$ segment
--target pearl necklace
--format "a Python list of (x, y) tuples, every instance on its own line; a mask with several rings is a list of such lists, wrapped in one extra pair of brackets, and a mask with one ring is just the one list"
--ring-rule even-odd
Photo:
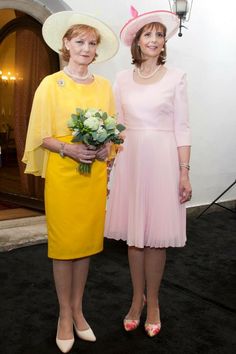
[(148, 79), (154, 76), (156, 73), (161, 67), (161, 65), (159, 65), (152, 73), (148, 75), (144, 75), (141, 73), (139, 68), (137, 68), (137, 72), (139, 77), (144, 79)]
[(70, 71), (68, 67), (69, 66), (65, 66), (63, 70), (66, 74), (73, 78), (77, 80), (84, 81), (91, 77), (92, 75), (89, 71), (85, 76), (81, 76), (74, 74), (71, 72)]

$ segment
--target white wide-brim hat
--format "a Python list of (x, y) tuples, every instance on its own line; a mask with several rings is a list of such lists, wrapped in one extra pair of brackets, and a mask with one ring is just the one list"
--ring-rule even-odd
[(136, 34), (142, 27), (150, 23), (154, 22), (158, 22), (162, 24), (166, 27), (166, 41), (170, 38), (177, 32), (180, 22), (178, 16), (174, 13), (164, 10), (158, 10), (144, 13), (139, 16), (136, 9), (131, 5), (131, 13), (133, 17), (124, 25), (120, 32), (121, 41), (126, 45), (130, 47)]
[(91, 15), (80, 13), (76, 11), (63, 11), (52, 14), (48, 17), (44, 23), (42, 29), (42, 34), (44, 39), (48, 46), (56, 52), (60, 54), (60, 50), (63, 44), (62, 39), (65, 34), (70, 27), (77, 24), (81, 24), (90, 26), (95, 28), (99, 33), (101, 37), (101, 41), (97, 48), (97, 56), (94, 63), (103, 62), (113, 57), (117, 52), (119, 48), (119, 43), (118, 39), (116, 35), (109, 26), (104, 23)]

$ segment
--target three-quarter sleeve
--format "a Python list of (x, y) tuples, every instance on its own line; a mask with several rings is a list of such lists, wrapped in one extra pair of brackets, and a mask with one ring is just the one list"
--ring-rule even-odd
[(177, 146), (187, 146), (191, 145), (191, 139), (189, 123), (188, 101), (187, 96), (187, 89), (186, 74), (182, 74), (181, 78), (176, 86), (174, 102), (174, 124), (175, 134)]
[(30, 117), (27, 134), (24, 154), (22, 160), (26, 164), (25, 173), (32, 174), (36, 176), (40, 176), (45, 177), (46, 166), (48, 157), (48, 151), (42, 147), (43, 140), (44, 138), (53, 136), (53, 126), (52, 117), (54, 116), (53, 111), (53, 106), (52, 89), (50, 88), (50, 84), (46, 77), (41, 83), (37, 89), (34, 96)]

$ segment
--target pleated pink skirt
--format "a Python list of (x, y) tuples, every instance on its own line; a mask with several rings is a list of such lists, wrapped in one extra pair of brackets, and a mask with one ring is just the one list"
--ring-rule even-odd
[(178, 154), (175, 137), (173, 131), (164, 131), (149, 129), (143, 130), (135, 129), (126, 131), (126, 137), (122, 151), (117, 155), (111, 177), (111, 190), (107, 206), (105, 230), (105, 237), (113, 239), (126, 241), (129, 246), (134, 246), (139, 248), (148, 247), (160, 248), (173, 247), (181, 247), (185, 245), (186, 241), (186, 209), (184, 204), (180, 204), (179, 199), (179, 169)]

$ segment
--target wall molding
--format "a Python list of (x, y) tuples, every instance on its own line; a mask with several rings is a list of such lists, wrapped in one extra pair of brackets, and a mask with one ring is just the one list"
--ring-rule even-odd
[(44, 22), (49, 15), (53, 13), (65, 10), (69, 10), (71, 9), (64, 1), (58, 0), (57, 1), (53, 0), (36, 1), (34, 0), (1, 0), (0, 5), (0, 10), (3, 9), (15, 9), (23, 12), (29, 15), (37, 20), (41, 23), (45, 23)]

